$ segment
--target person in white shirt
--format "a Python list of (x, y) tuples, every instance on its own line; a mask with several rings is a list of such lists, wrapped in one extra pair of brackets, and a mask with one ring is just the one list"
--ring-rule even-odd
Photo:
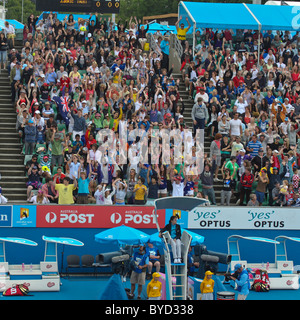
[(286, 109), (288, 115), (291, 111), (292, 107), (293, 106), (289, 103), (289, 99), (287, 98), (286, 98), (284, 99), (284, 103), (283, 103)]
[(209, 97), (207, 93), (206, 93), (204, 88), (202, 87), (198, 90), (200, 90), (200, 92), (196, 94), (195, 99), (194, 97), (194, 102), (196, 103), (198, 102), (198, 98), (200, 97), (202, 98), (204, 103), (208, 103), (209, 99)]
[(238, 119), (239, 115), (237, 111), (234, 115), (234, 118), (229, 121), (230, 128), (229, 133), (231, 137), (234, 136), (238, 136), (242, 135), (242, 122), (239, 118)]
[(95, 191), (94, 196), (96, 200), (96, 204), (99, 205), (103, 205), (105, 204), (104, 197), (104, 189), (102, 185), (99, 185), (97, 188), (96, 193)]
[(12, 41), (12, 47), (16, 46), (15, 45), (15, 36), (16, 38), (15, 30), (13, 26), (14, 25), (9, 24), (9, 22), (7, 21), (5, 21), (5, 25), (3, 29), (4, 32), (7, 39)]
[(250, 71), (252, 75), (251, 80), (253, 80), (257, 78), (257, 75), (259, 71), (257, 68), (257, 66), (255, 63), (250, 70)]
[(2, 187), (0, 187), (0, 204), (5, 204), (9, 201), (8, 200), (5, 196), (2, 195)]
[(242, 114), (246, 113), (245, 112), (245, 107), (249, 104), (245, 101), (243, 100), (245, 99), (241, 96), (236, 100), (235, 104), (237, 107), (237, 113)]
[(181, 182), (182, 180), (180, 175), (177, 175), (179, 176), (173, 178), (172, 187), (173, 187), (172, 194), (173, 197), (177, 197), (184, 196), (184, 182)]
[(104, 205), (112, 205), (113, 203), (112, 198), (114, 195), (116, 191), (115, 187), (113, 185), (113, 191), (111, 192), (112, 191), (108, 188), (107, 187), (104, 191)]
[(268, 53), (264, 59), (265, 63), (268, 63), (268, 60), (271, 59), (274, 64), (276, 61), (276, 59), (273, 53), (272, 48), (271, 50), (270, 48)]

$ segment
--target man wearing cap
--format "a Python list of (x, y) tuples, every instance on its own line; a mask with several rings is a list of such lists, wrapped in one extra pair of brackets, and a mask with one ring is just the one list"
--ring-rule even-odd
[(261, 148), (258, 150), (258, 154), (251, 159), (251, 163), (254, 167), (254, 173), (256, 172), (260, 172), (260, 171), (264, 166), (265, 168), (266, 163), (269, 159), (265, 156), (264, 157), (264, 152), (263, 148)]
[[(177, 31), (177, 37), (180, 42), (181, 40), (182, 45), (184, 45), (186, 39), (186, 35), (191, 26), (190, 22), (189, 21), (188, 17), (186, 17), (186, 20), (188, 24), (188, 28), (187, 26), (185, 29), (184, 24), (185, 23), (180, 23), (182, 19), (181, 15), (179, 19), (175, 24)], [(179, 22), (180, 24), (180, 28), (179, 26)]]
[(44, 128), (45, 124), (44, 118), (41, 116), (41, 112), (38, 110), (36, 110), (34, 116), (32, 120), (34, 121), (35, 126), (42, 126), (40, 127)]
[(134, 297), (134, 293), (136, 285), (137, 283), (138, 285), (138, 294), (137, 299), (140, 300), (143, 286), (144, 284), (145, 286), (146, 272), (149, 261), (149, 256), (145, 249), (145, 245), (140, 243), (139, 250), (134, 253), (133, 256), (132, 261), (134, 268), (131, 274), (130, 282), (131, 284), (131, 292), (130, 292)]
[(237, 263), (234, 267), (235, 274), (233, 275), (237, 275), (237, 279), (233, 276), (229, 277), (233, 280), (234, 280), (238, 287), (237, 289), (239, 293), (238, 292), (237, 300), (246, 300), (247, 295), (249, 294), (250, 284), (248, 271), (243, 268), (241, 264)]

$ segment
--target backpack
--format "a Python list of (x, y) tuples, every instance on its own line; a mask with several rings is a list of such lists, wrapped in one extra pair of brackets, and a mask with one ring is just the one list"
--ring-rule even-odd
[(257, 292), (268, 292), (270, 289), (270, 283), (268, 274), (266, 270), (264, 270), (258, 269), (257, 271), (256, 269), (254, 281), (252, 285), (251, 289)]
[(13, 287), (7, 289), (3, 292), (3, 296), (24, 296), (28, 294), (29, 290), (27, 284), (23, 283), (25, 284), (15, 285), (11, 286)]

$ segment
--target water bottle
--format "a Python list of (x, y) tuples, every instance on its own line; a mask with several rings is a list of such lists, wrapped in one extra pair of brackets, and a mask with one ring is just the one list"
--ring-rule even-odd
[(26, 264), (22, 263), (22, 272), (26, 271), (25, 270), (25, 265)]

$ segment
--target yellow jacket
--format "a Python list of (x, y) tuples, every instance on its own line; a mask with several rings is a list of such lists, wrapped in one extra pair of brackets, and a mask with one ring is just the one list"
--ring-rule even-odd
[(201, 293), (213, 293), (214, 285), (214, 281), (213, 279), (209, 279), (208, 280), (207, 275), (210, 271), (206, 271), (204, 279), (201, 283), (200, 288)]
[(150, 297), (160, 297), (161, 295), (161, 293), (162, 285), (160, 281), (154, 281), (154, 279), (152, 279), (147, 286), (147, 296)]

